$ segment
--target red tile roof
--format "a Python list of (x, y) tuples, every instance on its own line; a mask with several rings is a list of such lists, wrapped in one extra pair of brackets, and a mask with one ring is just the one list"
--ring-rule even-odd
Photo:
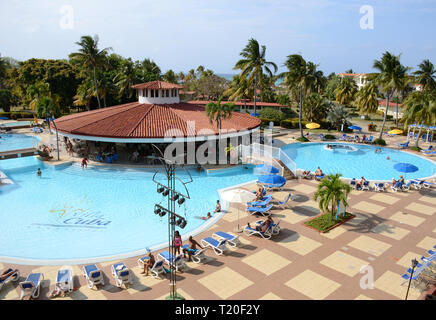
[(175, 84), (163, 81), (157, 80), (155, 81), (150, 82), (134, 85), (133, 84), (132, 88), (137, 89), (181, 89), (185, 87)]
[[(379, 105), (383, 107), (387, 106), (386, 105), (386, 99), (382, 99), (384, 100), (379, 100)], [(396, 107), (397, 105), (395, 102), (389, 101), (389, 107)], [(398, 104), (398, 107), (401, 108), (402, 108), (402, 105), (400, 104)]]
[[(256, 101), (256, 106), (259, 107), (272, 107), (289, 108), (289, 106), (283, 105), (276, 103), (275, 103)], [(239, 101), (221, 101), (221, 104), (229, 103), (233, 103), (236, 106), (254, 106), (254, 102), (244, 102), (246, 103)], [(197, 100), (191, 100), (193, 101), (188, 101), (187, 103), (195, 105), (206, 105), (211, 102), (216, 103), (217, 101)]]
[[(62, 117), (56, 120), (56, 124), (57, 128), (60, 132), (77, 135), (101, 137), (109, 137), (125, 139), (138, 139), (163, 138), (171, 132), (170, 136), (175, 137), (190, 137), (197, 136), (218, 135), (218, 130), (215, 123), (211, 123), (207, 117), (204, 107), (185, 103), (157, 105), (145, 104), (135, 102), (133, 103), (74, 114)], [(253, 129), (259, 127), (262, 122), (258, 119), (243, 113), (233, 112), (232, 118), (223, 120), (222, 125), (222, 130), (230, 130), (243, 131)], [(210, 133), (204, 133), (204, 130), (209, 130)], [(195, 122), (190, 124), (191, 121)]]

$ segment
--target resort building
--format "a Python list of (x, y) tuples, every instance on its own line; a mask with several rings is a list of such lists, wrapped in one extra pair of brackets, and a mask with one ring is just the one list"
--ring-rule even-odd
[(346, 77), (348, 78), (352, 78), (356, 84), (359, 91), (367, 82), (367, 78), (368, 74), (366, 73), (339, 73), (338, 76), (342, 78)]

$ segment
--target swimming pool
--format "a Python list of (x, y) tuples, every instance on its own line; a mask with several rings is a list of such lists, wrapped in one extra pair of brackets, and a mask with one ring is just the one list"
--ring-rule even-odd
[[(156, 186), (151, 180), (154, 173), (153, 169), (125, 169), (108, 166), (97, 166), (82, 170), (79, 164), (71, 164), (54, 167), (47, 165), (33, 157), (0, 161), (0, 169), (16, 184), (0, 187), (0, 199), (1, 203), (0, 218), (2, 222), (0, 226), (0, 261), (28, 264), (75, 264), (87, 262), (107, 260), (114, 257), (125, 257), (143, 254), (146, 247), (152, 248), (167, 241), (167, 216), (162, 218), (154, 214), (154, 204), (167, 199), (156, 192)], [(218, 195), (216, 190), (257, 179), (251, 166), (234, 168), (228, 172), (224, 171), (209, 176), (206, 172), (199, 173), (194, 170), (190, 171), (194, 181), (187, 185), (191, 198), (185, 202), (177, 212), (183, 215), (185, 211), (188, 223), (184, 229), (179, 229), (183, 236), (211, 222), (201, 220), (196, 216), (205, 216), (208, 211), (213, 211)], [(35, 175), (37, 167), (42, 169), (42, 178)], [(188, 176), (181, 171), (177, 176), (184, 180)]]
[[(282, 147), (282, 150), (297, 164), (298, 168), (315, 171), (318, 166), (327, 174), (341, 173), (345, 178), (359, 178), (363, 176), (368, 180), (391, 180), (393, 177), (398, 178), (401, 173), (397, 172), (393, 167), (396, 163), (402, 162), (415, 164), (419, 169), (417, 172), (405, 174), (407, 179), (429, 177), (436, 174), (436, 166), (434, 162), (419, 156), (409, 153), (389, 148), (382, 148), (382, 153), (375, 153), (376, 146), (340, 143), (294, 143)], [(333, 149), (326, 148), (327, 144), (341, 146)]]
[(30, 121), (19, 121), (15, 122), (9, 122), (1, 124), (0, 123), (0, 128), (11, 128), (24, 127), (28, 127), (34, 122)]
[(4, 151), (22, 149), (30, 148), (35, 147), (39, 141), (38, 137), (29, 136), (22, 134), (0, 134), (0, 151)]

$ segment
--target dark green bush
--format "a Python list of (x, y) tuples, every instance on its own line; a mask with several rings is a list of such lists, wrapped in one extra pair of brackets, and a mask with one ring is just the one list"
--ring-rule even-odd
[(410, 146), (410, 150), (416, 151), (419, 152), (423, 149), (419, 147), (412, 146), (411, 148)]
[(374, 144), (384, 146), (386, 146), (386, 142), (385, 140), (381, 138), (378, 138), (374, 140)]
[(336, 136), (329, 134), (327, 134), (323, 137), (327, 140), (335, 140), (336, 138)]
[(309, 142), (310, 140), (305, 137), (300, 137), (296, 139), (297, 141), (302, 142)]

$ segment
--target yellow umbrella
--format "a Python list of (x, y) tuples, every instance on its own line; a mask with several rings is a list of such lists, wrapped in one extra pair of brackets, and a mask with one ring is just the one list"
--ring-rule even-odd
[(306, 123), (306, 128), (311, 129), (315, 129), (320, 128), (320, 124), (314, 123), (308, 123), (307, 125)]
[(402, 134), (403, 132), (404, 131), (397, 129), (395, 129), (390, 131), (387, 133), (396, 135), (398, 134)]

